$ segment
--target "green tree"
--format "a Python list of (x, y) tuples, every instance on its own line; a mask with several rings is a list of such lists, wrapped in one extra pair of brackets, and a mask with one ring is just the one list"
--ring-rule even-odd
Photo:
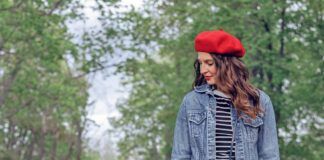
[[(126, 13), (120, 14), (120, 20), (127, 27), (121, 28), (121, 33), (130, 38), (127, 42), (128, 46), (121, 49), (133, 52), (135, 58), (130, 58), (120, 65), (118, 72), (126, 73), (124, 84), (132, 86), (129, 98), (119, 102), (118, 107), (123, 116), (113, 121), (117, 131), (123, 133), (123, 138), (119, 141), (120, 159), (131, 159), (131, 157), (138, 157), (138, 159), (170, 159), (173, 131), (177, 111), (181, 100), (185, 93), (189, 91), (193, 78), (193, 62), (196, 56), (194, 52), (193, 41), (195, 35), (201, 31), (221, 28), (235, 35), (241, 39), (247, 51), (247, 55), (243, 59), (251, 72), (252, 83), (269, 94), (274, 104), (278, 127), (280, 128), (280, 150), (282, 159), (319, 159), (324, 152), (320, 150), (323, 137), (323, 81), (323, 11), (322, 1), (253, 1), (247, 0), (228, 2), (224, 2), (208, 0), (196, 1), (192, 0), (182, 1), (164, 0), (166, 1), (145, 1), (142, 9), (134, 9)], [(302, 135), (295, 131), (306, 118), (307, 133)]]
[[(90, 35), (84, 35), (83, 44), (78, 44), (72, 43), (72, 36), (68, 34), (67, 27), (65, 23), (67, 20), (84, 19), (77, 10), (83, 7), (78, 1), (66, 0), (5, 0), (0, 2), (0, 107), (0, 139), (1, 143), (0, 148), (0, 159), (33, 159), (38, 160), (53, 159), (84, 159), (95, 158), (94, 154), (87, 156), (83, 140), (83, 136), (86, 124), (86, 110), (88, 94), (88, 83), (84, 75), (97, 70), (104, 52), (95, 49), (93, 45), (94, 41), (89, 39)], [(73, 67), (69, 61), (73, 61)]]

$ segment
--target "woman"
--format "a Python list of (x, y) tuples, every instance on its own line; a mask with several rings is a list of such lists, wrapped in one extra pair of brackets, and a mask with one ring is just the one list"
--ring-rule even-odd
[(195, 39), (195, 50), (199, 54), (194, 66), (197, 75), (193, 84), (194, 89), (185, 96), (181, 105), (177, 116), (172, 153), (172, 160), (216, 160), (220, 159), (225, 160), (249, 160), (268, 159), (275, 160), (279, 159), (278, 144), (275, 119), (273, 107), (269, 96), (262, 91), (257, 89), (248, 82), (249, 73), (245, 66), (239, 58), (244, 56), (245, 50), (241, 43), (238, 39), (222, 30), (206, 31), (198, 34)]

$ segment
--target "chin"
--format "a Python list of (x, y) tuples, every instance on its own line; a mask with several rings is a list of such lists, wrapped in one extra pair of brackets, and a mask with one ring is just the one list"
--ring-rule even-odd
[(207, 84), (210, 85), (215, 85), (215, 82), (211, 82), (207, 81)]

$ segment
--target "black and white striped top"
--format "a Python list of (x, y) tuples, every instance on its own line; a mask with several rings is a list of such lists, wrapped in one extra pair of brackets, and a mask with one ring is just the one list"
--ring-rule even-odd
[[(216, 118), (215, 116), (216, 122), (216, 134), (215, 138), (216, 144), (216, 159), (219, 160), (229, 160), (229, 157), (230, 151), (233, 135), (232, 119), (230, 105), (231, 104), (231, 100), (226, 95), (219, 91), (215, 90), (214, 89), (214, 94), (216, 98)], [(232, 156), (231, 160), (235, 159), (235, 140), (233, 144)]]

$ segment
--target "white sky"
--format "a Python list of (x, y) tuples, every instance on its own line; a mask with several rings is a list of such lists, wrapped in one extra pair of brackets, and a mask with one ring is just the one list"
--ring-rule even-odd
[[(108, 77), (106, 77), (100, 72), (93, 74), (88, 76), (88, 81), (92, 84), (88, 91), (90, 96), (88, 102), (95, 101), (94, 105), (88, 107), (89, 114), (88, 114), (87, 118), (93, 120), (99, 126), (89, 126), (86, 136), (90, 141), (89, 146), (96, 149), (101, 150), (108, 144), (115, 143), (117, 139), (114, 137), (109, 137), (105, 131), (112, 128), (108, 121), (108, 118), (120, 116), (115, 106), (117, 99), (123, 97), (127, 97), (127, 93), (119, 91), (121, 87), (120, 80), (120, 76), (111, 75)], [(80, 43), (81, 41), (80, 36), (84, 31), (95, 30), (100, 30), (101, 26), (100, 21), (96, 19), (98, 18), (100, 13), (94, 11), (91, 7), (95, 5), (95, 0), (81, 0), (81, 3), (85, 5), (83, 12), (87, 18), (86, 22), (80, 21), (73, 21), (72, 23), (68, 23), (69, 32), (76, 35), (74, 41)], [(133, 5), (136, 9), (142, 5), (142, 0), (122, 0), (122, 5)], [(115, 147), (115, 144), (114, 145), (109, 147)]]

